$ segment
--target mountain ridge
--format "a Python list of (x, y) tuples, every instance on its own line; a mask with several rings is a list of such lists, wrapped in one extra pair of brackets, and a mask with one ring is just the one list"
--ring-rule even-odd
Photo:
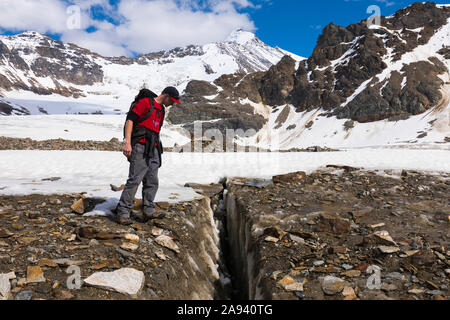
[[(60, 95), (64, 97), (81, 98), (105, 104), (115, 104), (117, 108), (123, 108), (122, 103), (130, 99), (129, 91), (136, 91), (145, 86), (158, 92), (168, 85), (172, 85), (183, 91), (190, 79), (195, 79), (212, 81), (223, 74), (238, 72), (250, 72), (266, 70), (281, 59), (285, 55), (286, 51), (268, 46), (251, 33), (239, 30), (232, 33), (225, 42), (218, 42), (199, 46), (193, 45), (140, 55), (136, 58), (118, 57), (105, 57), (73, 44), (65, 43), (34, 31), (27, 31), (15, 36), (0, 36), (0, 91), (5, 97), (18, 98), (35, 95), (40, 96)], [(294, 54), (290, 54), (297, 60), (304, 59)], [(119, 99), (120, 103), (113, 103)]]
[[(369, 138), (364, 132), (359, 132), (365, 123), (371, 124), (366, 130), (380, 136), (381, 143), (397, 141), (406, 143), (424, 141), (440, 143), (449, 143), (449, 132), (450, 84), (450, 6), (438, 6), (433, 3), (415, 3), (388, 17), (381, 17), (381, 25), (367, 27), (367, 19), (344, 28), (331, 23), (324, 28), (312, 55), (308, 59), (297, 62), (286, 56), (267, 71), (248, 74), (223, 75), (212, 83), (218, 88), (214, 99), (207, 99), (194, 91), (202, 92), (201, 87), (187, 93), (186, 97), (190, 104), (168, 114), (173, 123), (183, 125), (184, 116), (189, 114), (189, 121), (196, 113), (199, 120), (205, 121), (209, 114), (210, 124), (201, 123), (207, 130), (218, 126), (224, 132), (226, 127), (235, 128), (237, 122), (245, 130), (254, 129), (258, 133), (241, 141), (267, 146), (276, 134), (283, 141), (286, 148), (304, 146), (306, 141), (315, 146), (314, 140), (332, 142), (332, 147), (339, 147), (338, 143), (346, 144), (354, 134)], [(250, 105), (254, 108), (255, 118), (254, 122), (239, 123), (238, 118), (242, 113), (251, 118), (244, 107)], [(222, 123), (217, 122), (217, 109), (214, 104), (227, 106)], [(376, 126), (384, 126), (395, 138), (384, 137)], [(390, 126), (392, 122), (408, 133), (407, 137)], [(405, 128), (404, 123), (410, 123), (411, 128)], [(188, 124), (184, 126), (192, 131), (192, 125)], [(211, 84), (203, 83), (206, 88)]]

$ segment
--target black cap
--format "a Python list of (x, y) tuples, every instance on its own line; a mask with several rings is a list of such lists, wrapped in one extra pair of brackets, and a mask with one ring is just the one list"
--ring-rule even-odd
[(180, 104), (181, 104), (179, 100), (180, 98), (178, 90), (174, 87), (167, 87), (163, 90), (162, 94), (168, 94), (169, 96), (175, 103)]

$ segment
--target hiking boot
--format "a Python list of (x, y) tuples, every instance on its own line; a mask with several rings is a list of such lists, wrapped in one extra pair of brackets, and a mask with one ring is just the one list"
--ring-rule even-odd
[(166, 215), (166, 213), (157, 211), (153, 208), (143, 211), (144, 220), (145, 218), (146, 220), (146, 221), (154, 219), (161, 219), (165, 217)]
[(113, 214), (110, 219), (119, 224), (127, 226), (133, 224), (133, 222), (130, 218), (129, 216), (123, 214), (119, 214), (118, 209), (118, 205), (113, 209), (111, 211)]
[(132, 224), (133, 224), (133, 222), (129, 217), (125, 216), (114, 215), (113, 218), (113, 220), (117, 223), (121, 225), (128, 226)]
[(140, 222), (142, 223), (147, 221), (143, 215), (142, 211), (132, 210), (130, 215), (132, 219), (138, 222)]

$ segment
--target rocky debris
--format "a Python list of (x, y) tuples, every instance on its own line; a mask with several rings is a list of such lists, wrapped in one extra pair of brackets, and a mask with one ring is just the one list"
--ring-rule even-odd
[[(211, 223), (213, 218), (210, 205), (212, 201), (217, 207), (217, 200), (211, 200), (203, 196), (191, 201), (176, 203), (156, 202), (157, 210), (164, 210), (169, 214), (163, 219), (153, 220), (147, 223), (136, 222), (130, 226), (121, 226), (106, 217), (82, 216), (73, 212), (70, 208), (75, 201), (83, 197), (79, 193), (67, 195), (40, 195), (12, 196), (0, 195), (0, 228), (12, 231), (5, 237), (0, 239), (0, 274), (7, 274), (13, 269), (17, 278), (11, 281), (11, 297), (18, 299), (80, 299), (84, 300), (99, 299), (135, 299), (129, 295), (110, 290), (106, 290), (83, 283), (84, 278), (97, 272), (111, 272), (125, 268), (131, 268), (143, 271), (146, 281), (145, 285), (136, 299), (211, 299), (215, 297), (226, 297), (218, 272), (218, 241), (215, 227)], [(77, 269), (82, 277), (80, 289), (72, 290), (69, 285), (76, 285)], [(160, 236), (168, 237), (171, 241), (166, 242), (172, 249), (160, 244), (155, 240)], [(89, 203), (88, 209), (93, 207), (94, 202), (100, 203), (100, 199), (87, 199)], [(12, 225), (22, 225), (22, 229), (18, 230)], [(57, 198), (61, 203), (50, 201)]]
[(334, 295), (343, 291), (343, 289), (349, 285), (349, 283), (341, 279), (334, 276), (327, 276), (322, 279), (322, 289), (326, 295)]
[(157, 250), (155, 253), (156, 256), (163, 261), (166, 261), (168, 259), (166, 255), (164, 254), (162, 250)]
[(66, 258), (61, 258), (59, 259), (54, 259), (53, 261), (52, 259), (50, 264), (53, 263), (59, 266), (67, 267), (72, 266), (79, 266), (85, 263), (85, 261), (79, 260), (74, 260)]
[(87, 200), (85, 199), (80, 199), (76, 201), (75, 201), (73, 205), (71, 207), (72, 211), (79, 214), (83, 214), (85, 213), (85, 209), (87, 202)]
[(166, 235), (159, 235), (155, 240), (159, 245), (163, 246), (172, 250), (177, 253), (180, 253), (180, 250), (176, 243), (172, 240), (172, 238)]
[(98, 272), (93, 274), (84, 280), (85, 284), (94, 286), (99, 287), (110, 290), (114, 290), (120, 293), (127, 294), (131, 296), (136, 298), (142, 289), (144, 285), (145, 280), (145, 276), (143, 272), (132, 268), (124, 268), (111, 272)]
[(272, 180), (262, 179), (252, 179), (254, 180), (249, 180), (244, 182), (244, 185), (249, 186), (260, 188), (264, 188), (269, 186), (273, 186), (273, 182)]
[(9, 231), (10, 230), (4, 229), (0, 229), (0, 238), (8, 238), (14, 235), (14, 233)]
[(382, 253), (386, 253), (388, 254), (397, 252), (401, 251), (399, 250), (401, 249), (395, 246), (380, 246), (378, 247)]
[(282, 279), (277, 282), (277, 284), (284, 288), (285, 290), (289, 291), (302, 292), (303, 290), (303, 286), (306, 281), (305, 279), (294, 279), (291, 277), (287, 275)]
[(382, 231), (377, 231), (365, 237), (364, 238), (364, 243), (367, 245), (372, 245), (376, 244), (388, 246), (397, 245), (396, 243), (389, 234), (389, 232), (385, 230), (380, 230)]
[(40, 266), (28, 266), (27, 271), (27, 283), (44, 282), (46, 281), (44, 275), (44, 274)]
[(272, 179), (274, 183), (300, 183), (304, 182), (306, 177), (306, 173), (302, 171), (298, 172), (292, 173), (287, 174), (274, 176)]
[[(122, 152), (124, 144), (117, 139), (108, 141), (90, 141), (92, 140), (84, 141), (57, 139), (43, 140), (33, 140), (30, 138), (15, 138), (0, 136), (0, 150), (89, 150), (112, 151)], [(52, 182), (56, 180), (48, 180)]]
[(223, 191), (223, 186), (220, 184), (210, 183), (212, 184), (203, 184), (191, 183), (187, 183), (183, 186), (185, 187), (189, 187), (194, 189), (197, 193), (208, 196), (210, 198), (211, 198), (217, 195)]
[(117, 239), (123, 239), (138, 242), (140, 237), (134, 234), (126, 233), (114, 233), (106, 231), (101, 230), (93, 227), (87, 226), (83, 227), (78, 227), (74, 230), (78, 238), (96, 239), (100, 240)]
[(126, 243), (122, 243), (120, 247), (125, 250), (131, 251), (135, 251), (140, 247), (137, 244), (128, 242), (124, 242)]
[(74, 296), (70, 291), (66, 290), (60, 290), (56, 292), (55, 291), (54, 298), (57, 300), (70, 300), (74, 298)]
[(328, 212), (321, 212), (320, 215), (320, 219), (317, 227), (317, 231), (324, 232), (330, 232), (338, 234), (350, 232), (351, 228), (351, 223), (349, 220), (341, 218), (337, 214)]
[(20, 300), (24, 301), (27, 300), (31, 300), (33, 296), (33, 292), (29, 290), (25, 290), (27, 291), (22, 291), (17, 294), (14, 299), (15, 300)]
[[(11, 280), (11, 296), (38, 299), (131, 299), (129, 295), (84, 284), (80, 289), (64, 293), (68, 278), (67, 267), (78, 266), (83, 277), (98, 272), (112, 272), (125, 267), (143, 271), (146, 282), (137, 299), (186, 299), (222, 297), (272, 299), (449, 299), (449, 260), (448, 221), (442, 213), (450, 212), (448, 174), (434, 175), (406, 170), (402, 176), (392, 172), (366, 170), (348, 167), (330, 166), (303, 176), (259, 187), (254, 179), (229, 178), (216, 185), (190, 185), (203, 194), (203, 198), (181, 203), (157, 203), (157, 209), (170, 213), (165, 219), (123, 227), (104, 217), (87, 217), (72, 213), (70, 207), (81, 194), (57, 195), (0, 196), (0, 219), (3, 230), (11, 230), (13, 234), (0, 239), (0, 273), (6, 274), (13, 270), (18, 279)], [(28, 267), (39, 267), (46, 282), (28, 283)], [(223, 284), (218, 280), (225, 275), (232, 280), (231, 284)], [(227, 226), (227, 234), (222, 233), (219, 238), (215, 230)], [(341, 219), (345, 222), (343, 232), (333, 232), (339, 230)], [(221, 254), (227, 263), (223, 266), (218, 259)], [(228, 190), (219, 193), (223, 182)], [(60, 199), (59, 205), (50, 199)], [(223, 295), (228, 289), (233, 295)], [(323, 222), (327, 231), (321, 231)], [(428, 221), (419, 218), (424, 214)], [(223, 250), (218, 249), (219, 239)]]
[(357, 298), (356, 294), (354, 289), (350, 287), (344, 287), (343, 292), (342, 290), (342, 295), (345, 297), (344, 300), (353, 300)]
[[(110, 151), (122, 152), (124, 144), (115, 137), (109, 141), (79, 141), (59, 139), (55, 139), (39, 141), (33, 140), (29, 138), (13, 138), (0, 136), (0, 150), (87, 150)], [(331, 152), (340, 150), (325, 147), (315, 146), (304, 148), (293, 148), (286, 150), (271, 151), (267, 149), (250, 146), (243, 146), (235, 143), (228, 145), (226, 140), (221, 143), (212, 140), (207, 137), (203, 137), (198, 143), (194, 138), (191, 142), (185, 145), (176, 145), (173, 147), (164, 147), (165, 152), (231, 152), (283, 152)], [(111, 184), (111, 189), (117, 192), (123, 190), (124, 185), (116, 186)], [(50, 177), (42, 181), (56, 181), (62, 179), (59, 177)]]
[[(448, 224), (447, 217), (436, 219), (438, 212), (450, 212), (448, 174), (432, 175), (417, 171), (405, 170), (403, 175), (389, 171), (330, 165), (296, 179), (295, 172), (271, 186), (256, 188), (244, 183), (253, 179), (231, 178), (226, 180), (227, 226), (233, 260), (236, 265), (232, 273), (235, 282), (250, 284), (243, 287), (237, 297), (245, 299), (335, 299), (358, 300), (385, 299), (450, 299), (450, 283), (447, 272), (449, 255)], [(303, 283), (302, 291), (289, 291), (288, 284), (300, 287), (296, 282)], [(418, 219), (424, 214), (428, 219)]]

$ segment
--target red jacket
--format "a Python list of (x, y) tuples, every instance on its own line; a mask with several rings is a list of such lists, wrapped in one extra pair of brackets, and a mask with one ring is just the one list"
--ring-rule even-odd
[[(162, 116), (163, 108), (160, 104), (153, 100), (154, 106), (154, 110), (151, 116), (147, 119), (137, 125), (145, 128), (159, 133), (161, 128), (164, 121), (164, 117)], [(132, 110), (131, 110), (128, 118), (134, 122), (145, 115), (150, 109), (151, 105), (149, 98), (144, 98), (137, 102)], [(137, 142), (141, 143), (145, 143), (147, 139), (143, 138)], [(155, 142), (155, 147), (157, 144)]]

